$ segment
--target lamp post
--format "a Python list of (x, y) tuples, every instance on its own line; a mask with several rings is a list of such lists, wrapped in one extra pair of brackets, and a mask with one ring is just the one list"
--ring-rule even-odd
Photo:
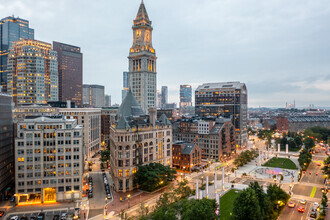
[(131, 196), (130, 194), (127, 195), (128, 201), (128, 208), (130, 208), (129, 200)]
[(186, 167), (184, 165), (183, 169), (184, 175), (184, 179), (185, 177), (185, 169)]

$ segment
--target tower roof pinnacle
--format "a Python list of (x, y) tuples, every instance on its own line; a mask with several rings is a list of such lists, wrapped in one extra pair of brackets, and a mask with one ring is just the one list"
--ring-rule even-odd
[(142, 23), (151, 25), (151, 21), (149, 19), (147, 11), (144, 4), (143, 0), (142, 0), (136, 17), (134, 21), (134, 23), (138, 23), (142, 22)]

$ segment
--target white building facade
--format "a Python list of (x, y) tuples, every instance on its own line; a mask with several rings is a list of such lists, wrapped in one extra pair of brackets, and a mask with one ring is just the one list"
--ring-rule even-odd
[(83, 127), (77, 124), (77, 120), (71, 119), (66, 119), (61, 116), (48, 116), (50, 117), (41, 116), (28, 118), (23, 121), (17, 123), (17, 137), (15, 140), (15, 177), (16, 200), (17, 204), (26, 204), (51, 203), (65, 201), (72, 201), (82, 198), (83, 153)]

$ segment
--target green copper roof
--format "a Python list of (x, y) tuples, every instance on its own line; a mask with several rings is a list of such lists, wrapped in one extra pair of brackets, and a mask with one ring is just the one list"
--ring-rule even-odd
[(124, 100), (119, 108), (116, 114), (121, 116), (121, 118), (124, 117), (126, 118), (132, 116), (136, 116), (145, 115), (140, 105), (136, 99), (131, 91), (129, 90)]

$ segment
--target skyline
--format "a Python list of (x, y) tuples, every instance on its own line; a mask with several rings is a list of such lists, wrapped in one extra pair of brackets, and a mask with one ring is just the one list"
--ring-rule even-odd
[[(189, 84), (195, 89), (201, 84), (211, 82), (239, 81), (247, 84), (249, 107), (285, 107), (286, 102), (291, 103), (295, 99), (297, 107), (305, 107), (311, 104), (318, 106), (330, 106), (330, 68), (328, 51), (330, 44), (327, 40), (330, 34), (326, 28), (330, 20), (330, 5), (325, 1), (316, 2), (310, 1), (305, 2), (293, 1), (289, 3), (282, 1), (269, 1), (265, 2), (253, 1), (188, 1), (159, 1), (144, 0), (145, 4), (154, 29), (153, 34), (153, 45), (158, 56), (157, 83), (158, 90), (163, 86), (169, 86), (169, 102), (179, 103), (179, 94), (180, 84)], [(78, 46), (84, 55), (84, 84), (99, 84), (105, 86), (106, 94), (112, 95), (112, 103), (121, 103), (122, 72), (128, 70), (128, 62), (127, 58), (133, 39), (131, 27), (141, 1), (100, 1), (93, 3), (86, 1), (60, 1), (25, 1), (15, 0), (10, 2), (0, 3), (0, 11), (4, 17), (13, 14), (29, 21), (31, 26), (35, 31), (35, 39), (50, 43), (57, 41)], [(109, 6), (117, 9), (109, 13)]]

